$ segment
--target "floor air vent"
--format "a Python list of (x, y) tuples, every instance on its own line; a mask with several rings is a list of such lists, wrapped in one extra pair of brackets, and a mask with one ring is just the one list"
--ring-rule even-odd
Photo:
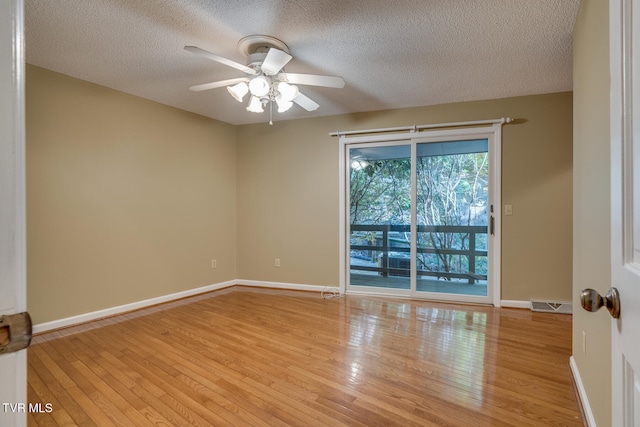
[(572, 304), (568, 302), (547, 301), (535, 300), (531, 300), (531, 310), (538, 312), (548, 312), (555, 313), (572, 314)]

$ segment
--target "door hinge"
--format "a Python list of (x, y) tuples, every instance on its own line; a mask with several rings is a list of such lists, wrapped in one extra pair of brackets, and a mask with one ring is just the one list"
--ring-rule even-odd
[(27, 312), (7, 315), (0, 315), (0, 354), (4, 354), (18, 351), (28, 347), (32, 338), (32, 324), (30, 316)]

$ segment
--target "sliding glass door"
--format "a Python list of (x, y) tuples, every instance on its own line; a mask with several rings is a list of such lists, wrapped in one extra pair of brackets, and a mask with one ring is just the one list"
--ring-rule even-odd
[(411, 238), (411, 146), (404, 144), (396, 145), (370, 145), (352, 148), (349, 152), (349, 206), (350, 250), (349, 254), (350, 284), (354, 286), (410, 290)]
[(487, 241), (489, 217), (489, 163), (487, 139), (423, 143), (417, 144), (417, 159), (416, 164), (417, 186), (416, 197), (417, 247), (415, 255), (416, 265), (416, 291), (424, 293), (439, 293), (459, 295), (487, 296)]
[(494, 303), (493, 268), (500, 263), (493, 262), (492, 247), (495, 243), (495, 228), (498, 212), (494, 212), (499, 182), (491, 151), (495, 144), (494, 132), (443, 131), (430, 135), (421, 134), (396, 140), (369, 142), (362, 138), (353, 144), (345, 144), (345, 177), (346, 255), (347, 263), (345, 283), (347, 291), (411, 296), (446, 300)]

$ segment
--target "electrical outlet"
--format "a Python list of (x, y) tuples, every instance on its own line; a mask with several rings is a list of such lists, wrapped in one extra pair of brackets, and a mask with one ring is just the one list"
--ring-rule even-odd
[(509, 204), (504, 206), (505, 212), (505, 216), (508, 216), (513, 215), (513, 209), (512, 205)]
[(586, 345), (586, 332), (584, 331), (582, 331), (582, 346), (583, 354), (587, 355), (586, 354), (587, 350)]
[(211, 264), (211, 268), (217, 268), (217, 261), (216, 259), (212, 259)]
[(275, 260), (275, 267), (280, 267), (280, 260), (281, 259), (277, 258)]

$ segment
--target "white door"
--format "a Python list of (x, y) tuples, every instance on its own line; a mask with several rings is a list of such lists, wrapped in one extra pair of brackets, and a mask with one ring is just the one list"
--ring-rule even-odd
[(619, 290), (621, 305), (620, 319), (612, 319), (612, 426), (640, 427), (640, 334), (640, 63), (640, 3), (629, 0), (610, 0), (611, 108), (611, 210), (612, 286)]
[[(25, 198), (24, 133), (24, 111), (23, 4), (22, 0), (0, 0), (0, 94), (0, 178), (0, 315), (7, 315), (26, 311)], [(26, 411), (28, 407), (26, 392), (26, 350), (0, 355), (0, 426), (26, 426)], [(6, 341), (7, 329), (0, 327), (0, 341)]]

